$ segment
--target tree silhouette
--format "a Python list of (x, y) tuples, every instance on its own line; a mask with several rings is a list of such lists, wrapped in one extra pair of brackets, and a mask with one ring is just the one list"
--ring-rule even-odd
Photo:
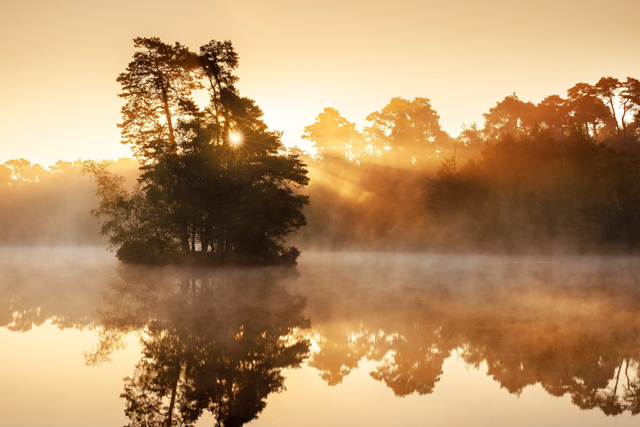
[(174, 46), (162, 43), (158, 37), (150, 38), (134, 38), (134, 47), (142, 49), (134, 54), (134, 59), (128, 66), (126, 71), (118, 76), (117, 81), (122, 84), (123, 92), (119, 95), (127, 101), (122, 110), (123, 121), (118, 125), (122, 130), (122, 143), (132, 145), (138, 158), (147, 161), (158, 157), (164, 152), (176, 152), (178, 143), (176, 133), (174, 129), (175, 121), (193, 112), (193, 104), (189, 97), (192, 91), (201, 87), (199, 81), (195, 79), (194, 73), (198, 59), (186, 47), (176, 42)]
[[(134, 153), (142, 165), (139, 186), (130, 193), (124, 190), (121, 181), (100, 164), (88, 162), (85, 171), (96, 180), (102, 201), (93, 214), (103, 220), (102, 233), (108, 236), (120, 259), (131, 262), (162, 263), (175, 262), (192, 253), (190, 261), (204, 264), (234, 262), (253, 263), (294, 262), (300, 252), (284, 245), (284, 237), (306, 224), (302, 209), (309, 197), (294, 193), (292, 187), (303, 188), (308, 182), (306, 167), (296, 155), (281, 154), (281, 133), (269, 130), (262, 119), (263, 113), (253, 100), (239, 95), (235, 85), (238, 79), (232, 72), (238, 67), (238, 56), (230, 42), (212, 41), (201, 47), (199, 55), (178, 44), (168, 45), (155, 38), (135, 38), (135, 46), (141, 49), (118, 80), (124, 86), (121, 96), (128, 100), (122, 111), (122, 142), (133, 146)], [(210, 93), (210, 103), (201, 110), (191, 98), (192, 91), (205, 87)]]
[(515, 135), (520, 132), (526, 132), (532, 129), (535, 122), (535, 105), (530, 102), (524, 102), (519, 99), (515, 93), (506, 97), (489, 110), (489, 112), (483, 114), (485, 122), (483, 131), (488, 138), (495, 138), (508, 134)]
[[(214, 123), (217, 124), (215, 139), (216, 143), (221, 143), (223, 135), (228, 135), (230, 128), (230, 109), (233, 98), (237, 97), (237, 90), (234, 85), (238, 80), (237, 76), (233, 75), (233, 71), (238, 67), (238, 56), (233, 47), (230, 41), (218, 42), (213, 40), (200, 48), (200, 52), (199, 59), (204, 73), (208, 82), (207, 88), (210, 95), (210, 107), (205, 110), (212, 118)], [(219, 125), (223, 122), (223, 126)]]
[(362, 137), (355, 127), (355, 124), (348, 121), (336, 110), (332, 108), (325, 108), (323, 112), (318, 115), (315, 122), (311, 125), (305, 127), (305, 131), (302, 138), (313, 142), (318, 154), (319, 158), (340, 158), (350, 161), (354, 161), (359, 157), (362, 141)]
[(421, 164), (426, 158), (437, 157), (439, 152), (449, 144), (449, 136), (440, 128), (439, 117), (427, 98), (416, 98), (412, 101), (397, 97), (392, 99), (389, 104), (379, 111), (370, 114), (366, 120), (373, 123), (365, 131), (369, 134), (369, 138), (374, 147), (374, 151), (384, 153), (387, 149), (401, 165)]
[(594, 86), (586, 83), (578, 83), (567, 91), (569, 104), (574, 122), (585, 126), (585, 130), (589, 131), (588, 125), (592, 124), (592, 135), (594, 139), (599, 139), (599, 129), (606, 124), (610, 124), (613, 120), (611, 112), (600, 98), (597, 97), (598, 91)]

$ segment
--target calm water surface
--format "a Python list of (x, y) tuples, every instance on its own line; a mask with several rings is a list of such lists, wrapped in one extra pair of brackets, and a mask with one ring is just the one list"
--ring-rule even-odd
[(173, 426), (191, 425), (256, 426), (517, 426), (638, 426), (640, 407), (640, 263), (637, 257), (516, 257), (330, 253), (304, 253), (297, 268), (203, 269), (122, 267), (104, 249), (0, 249), (0, 426), (166, 426), (170, 417)]

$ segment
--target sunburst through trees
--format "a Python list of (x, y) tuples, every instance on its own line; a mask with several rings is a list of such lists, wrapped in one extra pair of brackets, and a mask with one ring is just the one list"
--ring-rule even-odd
[[(296, 248), (284, 246), (284, 236), (306, 224), (302, 209), (309, 197), (295, 193), (291, 187), (301, 188), (308, 183), (307, 170), (297, 156), (280, 154), (281, 133), (269, 130), (262, 118), (263, 113), (253, 100), (240, 96), (235, 84), (238, 79), (233, 73), (238, 65), (238, 56), (230, 42), (211, 41), (195, 53), (177, 42), (173, 45), (165, 44), (157, 38), (136, 38), (134, 59), (117, 79), (124, 89), (120, 96), (127, 101), (122, 110), (122, 143), (130, 145), (142, 167), (138, 185), (131, 193), (124, 190), (120, 178), (110, 175), (103, 163), (87, 162), (84, 170), (97, 181), (97, 193), (103, 200), (93, 214), (102, 220), (102, 233), (108, 236), (120, 260), (147, 263), (162, 263), (188, 260), (203, 264), (230, 263), (294, 263), (299, 253)], [(193, 91), (206, 88), (210, 102), (202, 109), (193, 101)]]

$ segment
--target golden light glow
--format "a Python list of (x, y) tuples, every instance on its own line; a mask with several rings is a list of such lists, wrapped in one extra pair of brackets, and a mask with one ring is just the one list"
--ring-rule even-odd
[(229, 132), (229, 141), (233, 146), (237, 147), (241, 145), (243, 141), (243, 136), (241, 132), (236, 130)]
[[(282, 143), (312, 151), (311, 144), (299, 137), (324, 107), (333, 107), (360, 128), (367, 126), (366, 116), (384, 107), (392, 97), (428, 97), (441, 118), (440, 125), (455, 138), (464, 123), (483, 123), (483, 114), (507, 95), (516, 92), (521, 99), (537, 103), (550, 93), (562, 95), (577, 82), (596, 83), (603, 75), (624, 79), (640, 68), (640, 55), (632, 55), (640, 38), (640, 2), (636, 0), (609, 1), (491, 0), (370, 2), (364, 9), (362, 1), (324, 2), (303, 2), (288, 0), (242, 2), (193, 0), (186, 8), (175, 8), (175, 1), (156, 1), (151, 16), (148, 2), (128, 2), (126, 13), (113, 2), (102, 0), (79, 2), (43, 0), (36, 2), (0, 1), (0, 40), (12, 40), (0, 45), (0, 90), (3, 102), (0, 106), (0, 163), (21, 157), (48, 167), (58, 160), (109, 159), (131, 156), (130, 147), (120, 144), (120, 130), (114, 125), (120, 122), (123, 99), (116, 96), (122, 88), (115, 80), (133, 56), (132, 38), (157, 36), (167, 44), (178, 40), (194, 51), (211, 39), (231, 40), (241, 58), (238, 70), (240, 94), (256, 100), (270, 129), (283, 132)], [(393, 70), (380, 66), (380, 51), (392, 52)], [(607, 52), (607, 61), (593, 61), (593, 51)], [(194, 101), (208, 104), (209, 96), (202, 89)], [(33, 55), (34, 46), (40, 46), (47, 56)], [(47, 62), (47, 72), (42, 74), (42, 60)], [(572, 45), (572, 55), (567, 54), (566, 45)]]

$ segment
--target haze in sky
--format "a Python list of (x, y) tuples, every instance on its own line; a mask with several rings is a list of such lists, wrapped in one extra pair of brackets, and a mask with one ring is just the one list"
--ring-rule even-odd
[(550, 94), (566, 95), (566, 90), (577, 82), (596, 83), (603, 75), (622, 79), (639, 74), (640, 60), (636, 47), (640, 36), (640, 1), (554, 1), (538, 0), (454, 1), (362, 1), (318, 2), (285, 0), (277, 1), (26, 1), (0, 0), (0, 163), (19, 156), (47, 166), (60, 159), (130, 157), (130, 149), (119, 142), (120, 109), (123, 103), (116, 77), (124, 71), (134, 52), (132, 38), (156, 36), (166, 42), (180, 41), (194, 50), (211, 40), (231, 40), (240, 56), (240, 94), (257, 100), (271, 129), (283, 131), (283, 143), (310, 149), (309, 142), (299, 139), (304, 130), (325, 107), (337, 108), (343, 116), (363, 127), (368, 114), (385, 106), (392, 97), (427, 97), (441, 117), (442, 128), (455, 137), (464, 123), (482, 122), (482, 113), (515, 91), (521, 99), (536, 102)]

